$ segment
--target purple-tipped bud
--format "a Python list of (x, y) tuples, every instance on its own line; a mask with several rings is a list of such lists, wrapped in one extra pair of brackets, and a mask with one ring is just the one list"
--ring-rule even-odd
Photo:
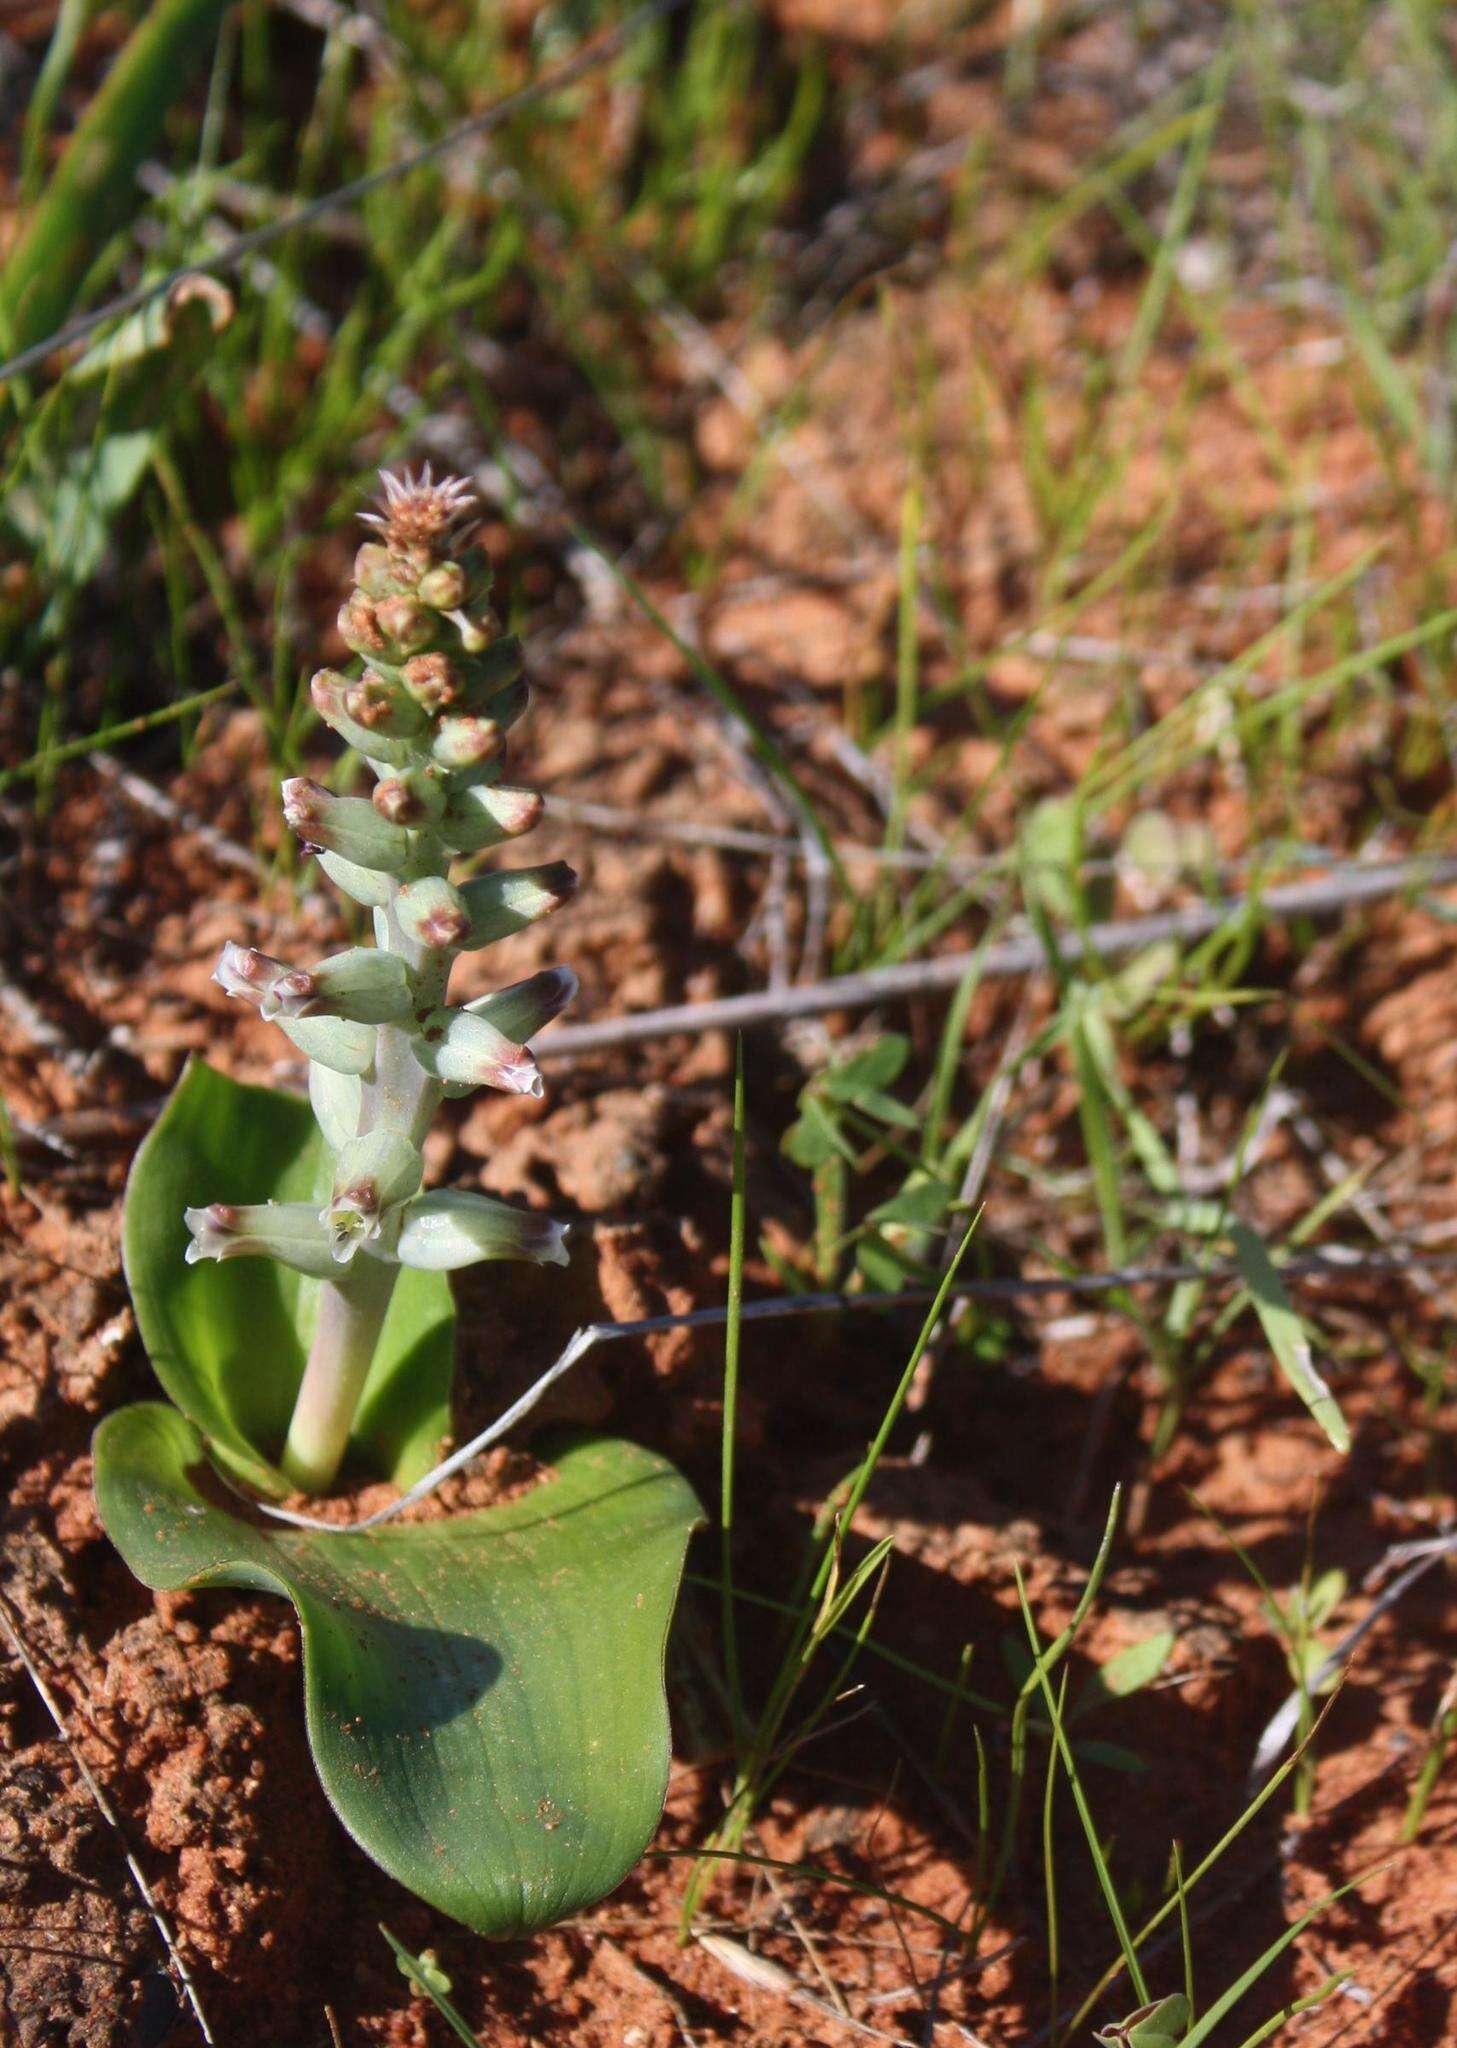
[(418, 757), (415, 735), (424, 733), (425, 716), (405, 692), (368, 669), (360, 681), (352, 682), (332, 670), (321, 670), (311, 679), (310, 692), (316, 711), (346, 742), (373, 759), (404, 766)]
[(378, 628), (396, 647), (411, 653), (427, 647), (435, 631), (435, 624), (428, 610), (412, 597), (400, 595), (383, 598), (376, 608)]
[(255, 1002), (264, 1018), (301, 1017), (309, 1014), (319, 998), (320, 986), (312, 971), (294, 968), (254, 949), (226, 943), (212, 977), (227, 993)]
[(285, 963), (254, 948), (241, 946), (230, 940), (224, 945), (212, 978), (229, 996), (239, 997), (260, 1005), (289, 971)]
[(461, 684), (458, 672), (446, 655), (437, 652), (414, 656), (405, 663), (401, 672), (406, 690), (415, 701), (428, 715), (433, 716), (457, 702), (461, 693)]
[(566, 863), (558, 862), (531, 868), (493, 873), (469, 881), (460, 890), (472, 920), (467, 944), (474, 949), (511, 935), (566, 903), (576, 890), (577, 875)]
[(372, 669), (367, 668), (361, 678), (348, 684), (344, 692), (343, 706), (348, 716), (369, 733), (408, 737), (423, 732), (426, 722), (420, 708), (407, 692)]
[(570, 968), (559, 966), (543, 970), (518, 983), (475, 1000), (466, 1006), (470, 1014), (483, 1019), (507, 1039), (524, 1045), (534, 1034), (557, 1016), (576, 996), (579, 985), (577, 976)]
[(417, 592), (420, 601), (438, 611), (452, 612), (463, 604), (468, 593), (469, 580), (463, 567), (454, 561), (441, 563), (427, 571), (420, 579)]

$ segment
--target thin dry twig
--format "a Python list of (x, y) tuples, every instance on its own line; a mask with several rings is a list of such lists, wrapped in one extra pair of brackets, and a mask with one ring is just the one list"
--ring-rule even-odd
[(101, 1814), (118, 1835), (125, 1864), (159, 1935), (208, 2048), (215, 2048), (215, 2041), (193, 1979), (167, 1919), (156, 1900), (128, 1842), (124, 1828), (113, 1806), (86, 1762), (69, 1729), (54, 1696), (26, 1646), (9, 1601), (0, 1594), (0, 1619), (13, 1649)]
[(185, 830), (197, 838), (220, 866), (229, 867), (255, 878), (261, 873), (261, 864), (255, 854), (177, 803), (153, 782), (122, 765), (105, 752), (97, 750), (88, 756), (89, 764), (99, 777), (117, 789), (134, 807), (160, 819), (174, 828)]
[[(1024, 932), (974, 953), (962, 952), (885, 966), (802, 985), (665, 1008), (593, 1023), (551, 1027), (537, 1049), (559, 1059), (680, 1033), (747, 1029), (797, 1016), (821, 1014), (954, 989), (975, 963), (983, 979), (1006, 979), (1047, 967), (1047, 951), (1041, 938)], [(1162, 942), (1191, 943), (1243, 915), (1254, 914), (1275, 922), (1328, 915), (1407, 890), (1457, 885), (1457, 857), (1355, 866), (1308, 881), (1131, 919), (1102, 922), (1057, 937), (1059, 956), (1072, 964), (1083, 958), (1116, 959)]]
[[(267, 1517), (301, 1528), (356, 1533), (386, 1523), (428, 1497), (502, 1437), (538, 1405), (547, 1390), (600, 1344), (682, 1330), (721, 1327), (729, 1320), (726, 1304), (702, 1309), (623, 1322), (592, 1323), (577, 1330), (554, 1362), (499, 1418), (455, 1451), (393, 1502), (352, 1523), (331, 1523), (250, 1497), (250, 1504)], [(1069, 1293), (1100, 1294), (1141, 1285), (1169, 1285), (1189, 1279), (1244, 1284), (1243, 1270), (1235, 1264), (1209, 1265), (1184, 1262), (1099, 1272), (953, 1282), (949, 1294), (1006, 1302)], [(1416, 1267), (1457, 1267), (1457, 1254), (1411, 1254), (1399, 1249), (1357, 1252), (1341, 1245), (1284, 1260), (1279, 1269), (1285, 1281), (1359, 1277), (1364, 1274), (1404, 1272)], [(940, 1289), (914, 1287), (887, 1294), (847, 1294), (839, 1292), (777, 1296), (744, 1303), (738, 1313), (744, 1323), (783, 1319), (808, 1314), (923, 1308), (935, 1299)]]

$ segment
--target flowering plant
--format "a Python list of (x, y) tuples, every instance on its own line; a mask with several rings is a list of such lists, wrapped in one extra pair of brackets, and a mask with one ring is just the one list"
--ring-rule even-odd
[(314, 706), (376, 777), (371, 797), (341, 796), (303, 777), (283, 783), (283, 815), (336, 887), (373, 913), (376, 947), (353, 947), (304, 969), (230, 942), (214, 978), (278, 1023), (309, 1061), (309, 1099), (334, 1162), (326, 1201), (189, 1206), (187, 1260), (265, 1255), (321, 1282), (315, 1332), (280, 1461), (285, 1476), (302, 1491), (320, 1492), (335, 1480), (401, 1266), (440, 1271), (499, 1257), (566, 1263), (564, 1227), (476, 1193), (422, 1193), (422, 1142), (442, 1098), (485, 1085), (539, 1096), (542, 1077), (524, 1041), (562, 1009), (577, 989), (571, 970), (557, 967), (459, 1008), (446, 1001), (452, 964), (460, 952), (486, 946), (559, 907), (576, 885), (563, 863), (450, 880), (455, 862), (523, 835), (542, 814), (539, 794), (501, 781), (505, 734), (527, 705), (519, 641), (500, 632), (485, 605), (491, 580), (482, 555), (458, 544), (470, 494), (461, 480), (434, 481), (428, 466), (419, 480), (386, 474), (378, 540), (358, 551), (355, 590), (340, 612), (340, 633), (366, 665), (357, 680), (323, 669), (312, 680)]
[(441, 1100), (483, 1085), (538, 1095), (543, 1083), (527, 1041), (573, 997), (576, 977), (557, 967), (465, 1004), (449, 1001), (452, 964), (558, 908), (576, 884), (564, 864), (475, 872), (475, 858), (525, 834), (541, 815), (542, 798), (503, 779), (506, 734), (527, 706), (520, 645), (489, 614), (487, 564), (463, 540), (466, 485), (390, 474), (339, 623), (360, 672), (320, 671), (311, 687), (319, 713), (375, 777), (370, 795), (340, 794), (304, 777), (283, 784), (284, 815), (334, 885), (372, 913), (375, 941), (300, 967), (249, 946), (225, 945), (215, 979), (279, 1025), (309, 1062), (308, 1104), (192, 1065), (139, 1153), (127, 1188), (126, 1266), (142, 1338), (171, 1403), (142, 1403), (106, 1418), (96, 1435), (96, 1491), (104, 1525), (139, 1578), (156, 1589), (235, 1585), (285, 1592), (299, 1611), (309, 1735), (323, 1787), (348, 1829), (383, 1866), (426, 1898), (489, 1934), (516, 1934), (591, 1903), (637, 1859), (660, 1814), (670, 1756), (662, 1672), (665, 1638), (697, 1501), (664, 1459), (616, 1439), (576, 1436), (549, 1445), (550, 1479), (507, 1504), (423, 1522), (334, 1527), (274, 1504), (284, 1494), (327, 1492), (347, 1460), (403, 1485), (425, 1486), (448, 1429), (453, 1350), (449, 1271), (486, 1259), (566, 1263), (565, 1226), (473, 1191), (423, 1189), (423, 1142)]

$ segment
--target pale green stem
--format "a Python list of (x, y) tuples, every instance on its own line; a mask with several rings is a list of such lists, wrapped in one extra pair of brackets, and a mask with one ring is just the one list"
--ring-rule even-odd
[[(292, 1484), (307, 1494), (324, 1492), (337, 1477), (400, 1269), (392, 1262), (360, 1254), (342, 1271), (340, 1280), (322, 1282), (315, 1332), (282, 1455), (282, 1469)], [(441, 1091), (414, 1059), (408, 1026), (378, 1027), (374, 1076), (364, 1089), (360, 1134), (383, 1128), (397, 1131), (420, 1146), (441, 1100)], [(377, 941), (381, 948), (401, 955), (416, 973), (422, 1016), (444, 1000), (451, 956), (426, 953), (403, 935), (392, 910), (377, 914)]]
[(359, 1255), (342, 1283), (325, 1282), (321, 1289), (315, 1336), (293, 1414), (282, 1458), (282, 1468), (289, 1481), (302, 1492), (316, 1494), (328, 1489), (339, 1470), (393, 1290), (398, 1267), (378, 1259)]

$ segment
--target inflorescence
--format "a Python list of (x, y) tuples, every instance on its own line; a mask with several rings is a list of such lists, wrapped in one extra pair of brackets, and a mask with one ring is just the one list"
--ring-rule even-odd
[(447, 1001), (455, 956), (493, 944), (560, 906), (575, 889), (575, 874), (562, 863), (451, 877), (457, 863), (521, 837), (542, 815), (540, 794), (502, 781), (507, 733), (528, 705), (520, 644), (489, 611), (490, 566), (466, 540), (472, 494), (462, 479), (433, 480), (428, 466), (419, 478), (384, 473), (381, 509), (365, 516), (380, 537), (361, 546), (339, 630), (363, 666), (357, 677), (322, 669), (311, 683), (320, 716), (366, 761), (376, 779), (371, 797), (341, 796), (304, 777), (282, 784), (284, 817), (338, 889), (373, 912), (375, 940), (302, 968), (238, 944), (225, 945), (214, 978), (277, 1023), (309, 1061), (309, 1098), (334, 1161), (328, 1200), (188, 1208), (189, 1260), (265, 1255), (323, 1282), (316, 1331), (283, 1457), (284, 1470), (303, 1490), (320, 1491), (336, 1475), (400, 1265), (441, 1270), (499, 1257), (565, 1263), (565, 1226), (474, 1192), (422, 1192), (422, 1143), (441, 1099), (487, 1086), (539, 1096), (542, 1078), (526, 1041), (573, 998), (576, 976), (561, 966), (459, 1007)]

